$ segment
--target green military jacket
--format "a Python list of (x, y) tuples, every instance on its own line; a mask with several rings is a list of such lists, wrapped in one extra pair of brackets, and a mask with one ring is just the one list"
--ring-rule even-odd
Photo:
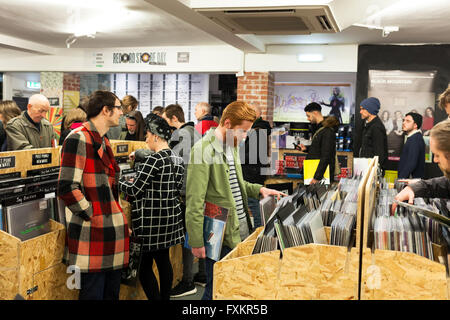
[[(186, 200), (186, 225), (189, 241), (189, 245), (194, 248), (204, 247), (203, 234), (203, 213), (205, 201), (230, 209), (225, 232), (223, 245), (233, 248), (240, 242), (239, 222), (237, 216), (235, 203), (229, 183), (229, 166), (226, 160), (226, 156), (221, 141), (217, 139), (214, 133), (215, 129), (210, 129), (201, 140), (196, 143), (191, 150), (190, 159), (187, 169)], [(242, 196), (245, 211), (248, 218), (248, 197), (258, 198), (260, 189), (263, 185), (249, 183), (243, 180), (242, 170), (238, 153), (238, 149), (234, 147), (234, 158), (236, 173)]]
[(26, 118), (24, 110), (21, 115), (12, 119), (7, 123), (6, 130), (8, 136), (7, 145), (8, 152), (9, 151), (21, 150), (26, 149), (41, 148), (52, 147), (52, 140), (57, 138), (56, 137), (53, 126), (50, 122), (45, 119), (41, 119), (41, 126), (40, 131)]

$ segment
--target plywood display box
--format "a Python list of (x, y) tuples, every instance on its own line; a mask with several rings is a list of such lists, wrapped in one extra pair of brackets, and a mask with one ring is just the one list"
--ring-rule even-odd
[(71, 275), (66, 273), (66, 266), (62, 263), (65, 241), (65, 229), (63, 225), (50, 219), (51, 232), (25, 241), (23, 241), (7, 233), (0, 231), (0, 299), (13, 299), (18, 293), (27, 300), (54, 299), (73, 299), (77, 297), (77, 292), (73, 290), (69, 290), (66, 285), (67, 278)]
[(218, 300), (228, 299), (233, 300), (243, 299), (248, 300), (307, 300), (316, 299), (349, 300), (358, 298), (359, 251), (355, 248), (350, 251), (345, 247), (327, 245), (313, 244), (285, 249), (281, 258), (279, 250), (252, 255), (253, 248), (256, 242), (256, 238), (263, 228), (259, 228), (221, 260), (214, 264), (213, 299)]
[[(373, 234), (373, 230), (370, 225), (371, 218), (374, 213), (376, 200), (377, 188), (377, 175), (375, 166), (370, 175), (365, 192), (364, 233), (362, 262), (361, 291), (361, 300), (445, 300), (449, 299), (450, 289), (445, 265), (413, 253), (387, 250), (372, 250)], [(447, 255), (440, 246), (433, 244), (435, 256), (444, 255), (447, 259)]]

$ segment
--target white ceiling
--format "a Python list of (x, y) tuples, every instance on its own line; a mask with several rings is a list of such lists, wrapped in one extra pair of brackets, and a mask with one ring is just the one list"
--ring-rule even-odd
[[(65, 40), (75, 32), (75, 25), (91, 25), (97, 32), (95, 39), (81, 37), (70, 47), (81, 48), (167, 46), (221, 45), (229, 44), (245, 51), (275, 44), (346, 44), (350, 43), (367, 44), (396, 43), (420, 44), (425, 43), (450, 43), (450, 6), (448, 0), (392, 0), (390, 6), (382, 5), (378, 15), (373, 16), (373, 10), (368, 6), (366, 13), (353, 19), (361, 24), (376, 24), (382, 26), (399, 26), (400, 30), (384, 38), (380, 30), (371, 30), (361, 27), (351, 26), (336, 34), (291, 35), (252, 36), (252, 45), (231, 33), (219, 28), (189, 7), (189, 0), (54, 0), (0, 0), (0, 46), (15, 47), (33, 51), (33, 45), (37, 45), (36, 51), (45, 51), (40, 46), (51, 48), (66, 48)], [(362, 0), (333, 0), (346, 4), (351, 14), (353, 5)], [(28, 45), (16, 45), (14, 41), (26, 40)], [(372, 0), (371, 4), (386, 3), (386, 0)]]

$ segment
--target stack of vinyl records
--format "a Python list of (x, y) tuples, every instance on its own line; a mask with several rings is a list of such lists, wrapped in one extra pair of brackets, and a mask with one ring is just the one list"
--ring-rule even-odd
[(253, 253), (259, 253), (276, 250), (278, 246), (282, 251), (286, 248), (312, 243), (326, 243), (326, 237), (319, 208), (328, 188), (326, 185), (318, 184), (317, 185), (301, 186), (295, 190), (293, 194), (283, 198), (276, 203), (274, 198), (269, 197), (261, 200), (260, 204), (261, 214), (261, 218), (264, 223), (264, 228), (258, 237), (254, 248)]

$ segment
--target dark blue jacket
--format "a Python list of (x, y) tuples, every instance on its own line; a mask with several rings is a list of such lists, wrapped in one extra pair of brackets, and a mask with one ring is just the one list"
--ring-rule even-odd
[(403, 147), (398, 168), (398, 178), (410, 178), (410, 174), (414, 178), (424, 178), (425, 154), (425, 145), (423, 137), (421, 132), (417, 132), (407, 139), (407, 140)]

